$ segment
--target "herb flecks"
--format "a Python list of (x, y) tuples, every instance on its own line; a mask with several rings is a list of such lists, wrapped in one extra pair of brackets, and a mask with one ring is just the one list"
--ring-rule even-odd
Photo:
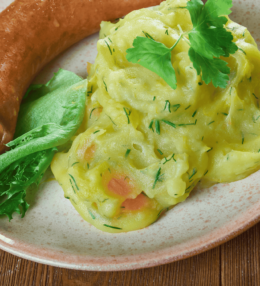
[(100, 132), (100, 130), (96, 130), (96, 131), (92, 133), (95, 134), (99, 132)]
[(103, 81), (104, 85), (106, 90), (107, 93), (108, 91), (107, 86), (104, 80)]
[(163, 152), (159, 149), (157, 149), (158, 153), (161, 155), (163, 155)]
[(161, 167), (160, 167), (157, 172), (156, 175), (154, 183), (152, 188), (154, 189), (157, 182), (162, 182), (163, 178), (162, 178), (164, 174), (161, 175)]
[(166, 100), (165, 103), (164, 112), (167, 108), (170, 114), (171, 112), (171, 106), (169, 100)]
[(155, 129), (157, 134), (160, 135), (160, 124), (159, 120), (155, 120)]
[(77, 190), (79, 191), (79, 187), (78, 187), (75, 179), (70, 173), (69, 175), (73, 181), (75, 185)]
[(112, 55), (112, 51), (110, 46), (105, 39), (105, 42), (108, 48), (111, 55)]
[(90, 210), (88, 208), (88, 211), (92, 219), (96, 219), (96, 218)]
[(104, 226), (110, 228), (115, 229), (122, 230), (122, 228), (117, 227), (105, 224), (103, 224)]
[(131, 151), (131, 149), (127, 149), (126, 154), (125, 152), (125, 157), (126, 159)]
[(131, 110), (129, 108), (125, 107), (123, 109), (125, 113), (127, 118), (128, 124), (130, 124), (130, 118), (129, 118), (131, 114)]
[(173, 159), (176, 163), (176, 159), (174, 158), (175, 154), (173, 153), (171, 157), (168, 159), (166, 157), (164, 158), (165, 160), (163, 164), (163, 165), (172, 160), (170, 159)]

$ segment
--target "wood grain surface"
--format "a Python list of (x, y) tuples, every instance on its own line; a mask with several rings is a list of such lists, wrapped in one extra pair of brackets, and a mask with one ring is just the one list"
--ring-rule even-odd
[(260, 255), (259, 251), (260, 247), (260, 223), (236, 238), (216, 248), (196, 256), (178, 262), (151, 268), (132, 271), (112, 272), (98, 272), (78, 271), (59, 268), (40, 264), (25, 260), (0, 250), (0, 286), (90, 286), (176, 286), (187, 286), (191, 285), (198, 286), (241, 286), (260, 285), (260, 271), (259, 267), (260, 263), (259, 259)]

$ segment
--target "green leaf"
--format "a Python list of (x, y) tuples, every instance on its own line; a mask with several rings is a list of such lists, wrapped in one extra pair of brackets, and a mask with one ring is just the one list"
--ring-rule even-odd
[(26, 195), (26, 190), (30, 185), (39, 183), (44, 173), (50, 164), (57, 148), (55, 147), (66, 143), (75, 133), (83, 120), (87, 90), (87, 81), (82, 79), (73, 73), (65, 70), (60, 70), (46, 85), (33, 85), (28, 89), (25, 100), (22, 103), (19, 115), (15, 139), (6, 145), (12, 149), (0, 156), (0, 214), (6, 214), (11, 221), (13, 212), (19, 213), (23, 217), (29, 206), (25, 199)]
[(126, 57), (129, 62), (135, 63), (139, 64), (148, 69), (154, 72), (159, 76), (164, 79), (166, 83), (174, 89), (178, 88), (176, 83), (177, 83), (175, 71), (172, 65), (171, 60), (171, 49), (166, 47), (164, 44), (157, 42), (152, 39), (138, 36), (133, 43), (133, 48), (128, 49)]
[(226, 62), (220, 59), (215, 58), (213, 59), (208, 59), (195, 52), (193, 48), (190, 48), (189, 52), (189, 56), (199, 76), (200, 75), (202, 71), (202, 80), (207, 84), (209, 84), (212, 80), (213, 86), (218, 87), (225, 88), (229, 79), (230, 68), (228, 67)]
[(26, 191), (27, 188), (34, 183), (37, 184), (39, 183), (44, 173), (50, 164), (57, 148), (46, 150), (35, 153), (25, 157), (9, 165), (4, 171), (0, 173), (0, 195), (1, 199), (0, 210), (0, 215), (6, 214), (11, 221), (12, 215), (15, 212), (19, 214), (23, 217), (29, 206), (29, 204), (25, 201)]

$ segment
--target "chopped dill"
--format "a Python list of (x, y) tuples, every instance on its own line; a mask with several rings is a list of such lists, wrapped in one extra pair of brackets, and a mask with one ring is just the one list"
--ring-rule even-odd
[(252, 81), (252, 77), (248, 78), (248, 81), (251, 82)]
[(213, 148), (213, 147), (208, 150), (206, 151), (209, 152), (213, 149)]
[(196, 117), (195, 116), (197, 112), (197, 109), (192, 115), (192, 117)]
[(87, 166), (89, 170), (89, 163), (87, 163)]
[(203, 85), (203, 82), (198, 82), (198, 85), (201, 86)]
[(115, 229), (122, 230), (122, 228), (117, 227), (108, 225), (106, 224), (102, 224), (106, 227), (107, 227)]
[(103, 81), (104, 85), (107, 92), (108, 92), (107, 86), (104, 80)]
[(96, 218), (88, 208), (88, 211), (90, 215), (92, 218), (92, 219), (96, 219)]
[(189, 106), (185, 108), (185, 110), (189, 109), (191, 106), (190, 104)]
[(112, 43), (112, 41), (108, 36), (109, 41)]
[(117, 126), (117, 125), (112, 119), (109, 115), (106, 114), (114, 125)]
[(119, 26), (115, 28), (115, 31), (117, 31), (120, 26)]
[(208, 125), (210, 125), (216, 121), (210, 121), (212, 122), (208, 123)]
[(169, 100), (166, 100), (165, 102), (165, 106), (163, 110), (169, 109), (168, 110), (171, 114), (171, 106)]
[(154, 130), (152, 126), (153, 126), (153, 124), (154, 120), (152, 120), (149, 125), (149, 129), (152, 129), (153, 133), (154, 131)]
[(126, 154), (125, 152), (125, 157), (126, 159), (131, 151), (131, 149), (127, 149)]
[(66, 199), (70, 199), (70, 197), (65, 197)]
[(189, 181), (197, 172), (196, 167), (195, 169), (194, 167), (191, 175), (189, 175)]
[(171, 158), (167, 160), (166, 156), (164, 159), (165, 159), (165, 163), (164, 161), (163, 165), (170, 161), (172, 158), (176, 163), (176, 159), (174, 158), (175, 154), (173, 153), (174, 154), (170, 157)]
[[(131, 114), (131, 110), (129, 109), (124, 107), (123, 109), (127, 117), (128, 123), (129, 124), (130, 124), (130, 120), (129, 117)], [(128, 111), (127, 113), (126, 108)]]
[(72, 179), (73, 180), (75, 185), (77, 189), (78, 191), (79, 189), (76, 182), (75, 178), (70, 174), (69, 175)]
[(184, 126), (196, 125), (197, 121), (197, 118), (194, 123), (178, 124), (176, 125), (179, 126), (183, 126), (186, 127)]
[(238, 47), (239, 50), (245, 54), (243, 55), (247, 55), (245, 51), (241, 48)]
[(142, 31), (146, 38), (154, 40), (154, 39), (151, 35), (146, 32)]
[(168, 33), (168, 28), (165, 32), (166, 35), (170, 35)]
[(73, 190), (76, 195), (76, 191), (75, 190), (72, 182), (70, 178), (69, 180), (70, 182)]
[(91, 118), (92, 114), (93, 111), (100, 108), (102, 109), (102, 107), (95, 107), (97, 108), (93, 108), (90, 113), (89, 120)]
[(256, 93), (252, 93), (255, 98), (258, 99), (260, 99), (254, 94)]
[(80, 162), (75, 162), (70, 166), (72, 167)]
[(173, 123), (169, 121), (165, 120), (161, 120), (161, 121), (174, 128), (176, 128), (176, 124)]
[(160, 167), (157, 172), (156, 175), (155, 180), (153, 185), (153, 189), (154, 189), (157, 182), (162, 182), (163, 178), (162, 180), (163, 173), (161, 176), (161, 167)]
[(172, 106), (174, 109), (173, 111), (175, 112), (179, 109), (181, 105), (180, 104), (176, 104)]
[(155, 120), (155, 127), (156, 133), (160, 135), (160, 124), (159, 120)]
[(204, 176), (208, 173), (208, 169), (204, 174)]
[(157, 149), (158, 153), (161, 155), (163, 155), (163, 152), (159, 149)]
[(105, 42), (109, 50), (111, 55), (112, 55), (112, 51), (109, 45), (106, 41), (105, 39)]
[(156, 98), (156, 97), (154, 95), (153, 100), (154, 102)]
[(95, 134), (99, 132), (100, 132), (100, 130), (96, 130), (96, 131), (92, 133)]
[(222, 115), (227, 116), (229, 115), (226, 113), (221, 113)]
[(87, 96), (88, 96), (93, 93), (93, 87), (92, 85), (90, 91), (87, 91)]

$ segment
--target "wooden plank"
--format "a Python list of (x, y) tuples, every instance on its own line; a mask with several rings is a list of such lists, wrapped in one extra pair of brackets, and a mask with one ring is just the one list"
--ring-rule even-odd
[(237, 285), (235, 286), (248, 285), (260, 285), (259, 253), (260, 224), (258, 224), (241, 235), (240, 236), (221, 246), (221, 281), (223, 286), (230, 286)]
[(1, 264), (0, 273), (0, 285), (9, 286), (86, 286), (129, 286), (136, 285), (140, 286), (145, 285), (157, 286), (191, 285), (220, 286), (220, 248), (216, 248), (210, 251), (182, 261), (152, 268), (131, 271), (113, 272), (96, 272), (78, 271), (58, 268), (44, 265), (25, 260), (2, 251), (0, 253)]

